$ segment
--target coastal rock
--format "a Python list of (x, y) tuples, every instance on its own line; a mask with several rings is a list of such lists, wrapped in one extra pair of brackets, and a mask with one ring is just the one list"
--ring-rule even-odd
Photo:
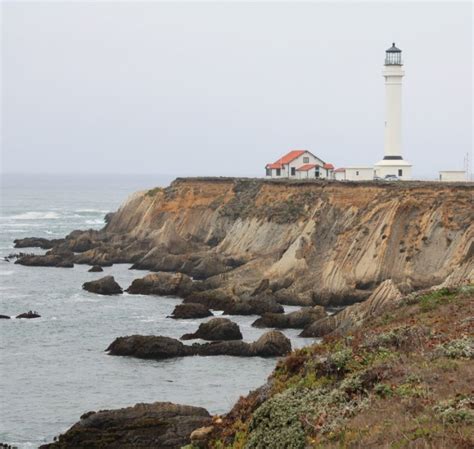
[(11, 319), (11, 317), (6, 315), (0, 315), (0, 319)]
[(286, 288), (284, 288), (275, 292), (275, 298), (280, 304), (294, 306), (298, 306), (307, 307), (315, 305), (315, 301), (313, 297), (313, 291), (295, 292), (290, 290)]
[(214, 318), (201, 324), (196, 332), (191, 334), (186, 334), (181, 337), (182, 340), (199, 339), (212, 341), (231, 340), (240, 340), (243, 338), (238, 325), (227, 318)]
[(190, 436), (193, 430), (207, 426), (211, 423), (211, 417), (205, 408), (174, 404), (167, 402), (157, 402), (150, 404), (138, 404), (132, 407), (113, 410), (104, 410), (96, 412), (89, 412), (83, 415), (78, 423), (74, 424), (68, 431), (58, 437), (57, 441), (40, 447), (42, 449), (129, 449), (142, 448), (179, 449), (190, 442)]
[(176, 306), (172, 313), (171, 318), (177, 319), (181, 319), (204, 318), (213, 315), (211, 311), (206, 307), (201, 304), (191, 303), (184, 303)]
[(191, 443), (194, 448), (200, 448), (204, 449), (208, 447), (208, 443), (212, 435), (214, 430), (214, 426), (207, 426), (196, 429), (192, 432), (190, 436)]
[(282, 305), (276, 302), (272, 294), (268, 292), (247, 298), (240, 299), (231, 303), (226, 307), (224, 309), (224, 313), (230, 315), (262, 315), (265, 313), (283, 313), (284, 309)]
[(53, 239), (51, 240), (43, 238), (29, 237), (31, 238), (15, 239), (14, 242), (14, 248), (23, 248), (34, 247), (44, 249), (50, 249), (65, 242), (65, 239)]
[(398, 303), (402, 297), (401, 293), (395, 285), (392, 280), (386, 280), (377, 287), (366, 301), (348, 306), (337, 314), (323, 318), (314, 322), (304, 329), (300, 334), (301, 337), (321, 337), (333, 332), (344, 333), (361, 326), (366, 320), (372, 317), (381, 315), (384, 311)]
[(251, 344), (252, 350), (255, 354), (261, 357), (273, 357), (285, 355), (291, 353), (291, 342), (284, 334), (279, 331), (271, 331), (264, 334), (255, 342)]
[(102, 267), (98, 265), (95, 265), (91, 267), (88, 271), (89, 272), (103, 272), (103, 268)]
[(291, 351), (291, 341), (279, 331), (270, 331), (261, 336), (257, 341), (250, 343), (235, 340), (227, 341), (219, 341), (201, 344), (196, 343), (191, 346), (185, 345), (178, 340), (172, 338), (160, 336), (144, 336), (136, 335), (117, 338), (107, 349), (110, 355), (123, 356), (130, 356), (145, 359), (151, 359), (158, 360), (175, 357), (179, 357), (195, 355), (208, 356), (216, 356), (221, 355), (251, 357), (274, 357), (286, 355)]
[(18, 264), (27, 266), (50, 267), (71, 268), (74, 266), (71, 255), (66, 256), (59, 254), (47, 254), (45, 255), (27, 255), (17, 258), (14, 264)]
[(276, 313), (266, 313), (260, 318), (253, 322), (252, 326), (261, 328), (263, 327), (288, 328), (303, 329), (313, 322), (325, 317), (326, 313), (324, 307), (320, 306), (303, 308), (300, 310), (286, 314)]
[(187, 275), (180, 273), (159, 272), (157, 273), (152, 273), (142, 278), (134, 280), (130, 286), (126, 291), (131, 294), (158, 295), (163, 295), (185, 296), (191, 292), (193, 285), (192, 279)]
[(222, 310), (229, 309), (237, 300), (238, 302), (238, 297), (230, 291), (223, 288), (218, 289), (199, 291), (194, 291), (184, 298), (183, 302), (186, 303), (190, 302), (202, 304), (210, 309), (217, 310)]
[(129, 356), (146, 359), (153, 359), (157, 360), (195, 354), (191, 346), (186, 346), (178, 340), (169, 337), (159, 336), (151, 336), (131, 335), (133, 336), (119, 337), (106, 349), (110, 355)]
[(39, 318), (42, 316), (37, 313), (37, 312), (30, 311), (17, 315), (16, 318), (19, 319), (32, 319)]
[(87, 282), (83, 284), (82, 288), (87, 291), (98, 294), (105, 295), (114, 295), (123, 293), (123, 291), (119, 284), (116, 282), (113, 276), (106, 276), (97, 280)]

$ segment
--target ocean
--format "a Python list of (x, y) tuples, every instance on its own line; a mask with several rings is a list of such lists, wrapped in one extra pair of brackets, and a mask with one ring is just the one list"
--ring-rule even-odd
[[(7, 443), (22, 448), (36, 448), (66, 430), (86, 411), (130, 406), (140, 402), (168, 401), (205, 407), (212, 413), (226, 413), (238, 398), (264, 383), (276, 364), (275, 359), (225, 357), (191, 357), (162, 361), (154, 361), (110, 356), (103, 352), (116, 337), (134, 334), (161, 335), (179, 338), (182, 334), (194, 331), (203, 320), (175, 320), (166, 318), (180, 301), (176, 298), (129, 295), (106, 297), (85, 292), (81, 287), (84, 282), (111, 274), (124, 289), (136, 278), (144, 276), (147, 272), (131, 270), (128, 264), (120, 264), (105, 268), (103, 273), (88, 273), (89, 266), (77, 265), (73, 268), (27, 267), (0, 260), (0, 314), (12, 316), (31, 310), (37, 311), (42, 318), (30, 320), (11, 319), (0, 320), (0, 388), (2, 392), (0, 415), (0, 443)], [(172, 178), (167, 176), (103, 175), (80, 176), (36, 175), (3, 175), (1, 181), (0, 258), (19, 251), (41, 253), (38, 249), (13, 249), (13, 239), (29, 236), (59, 238), (76, 229), (100, 229), (104, 224), (104, 214), (117, 209), (127, 196), (136, 191), (169, 184)], [(253, 341), (266, 330), (251, 328), (256, 316), (230, 318), (239, 324), (245, 341)], [(293, 347), (302, 347), (314, 340), (296, 338), (299, 330), (287, 330), (286, 334), (292, 339)], [(285, 311), (293, 311), (296, 307), (286, 307)]]

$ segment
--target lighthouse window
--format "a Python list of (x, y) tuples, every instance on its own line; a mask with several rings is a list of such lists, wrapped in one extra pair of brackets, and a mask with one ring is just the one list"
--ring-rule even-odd
[(356, 176), (359, 176), (359, 171), (356, 171)]
[(401, 169), (398, 170), (398, 175), (399, 177), (403, 176), (403, 170)]

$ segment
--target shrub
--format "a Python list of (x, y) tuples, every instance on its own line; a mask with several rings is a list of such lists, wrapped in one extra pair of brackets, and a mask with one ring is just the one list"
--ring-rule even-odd
[(425, 312), (433, 310), (443, 303), (451, 300), (457, 291), (446, 288), (441, 289), (437, 290), (424, 295), (419, 298), (419, 304), (422, 311)]
[(439, 419), (446, 423), (474, 423), (474, 395), (467, 397), (460, 396), (454, 399), (438, 403), (433, 409)]
[(383, 383), (379, 383), (374, 387), (374, 391), (376, 395), (381, 397), (384, 398), (388, 397), (392, 395), (392, 389), (387, 385)]
[(437, 351), (440, 354), (450, 358), (457, 359), (463, 358), (468, 359), (474, 359), (474, 338), (470, 337), (463, 337), (463, 338), (450, 341), (450, 342), (438, 346)]

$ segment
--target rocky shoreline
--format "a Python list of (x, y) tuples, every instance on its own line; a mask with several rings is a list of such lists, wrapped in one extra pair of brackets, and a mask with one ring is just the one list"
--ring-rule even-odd
[[(107, 216), (107, 225), (101, 230), (74, 231), (62, 239), (30, 238), (15, 240), (15, 248), (37, 247), (47, 251), (42, 255), (22, 253), (8, 257), (25, 266), (72, 268), (76, 264), (90, 264), (92, 273), (117, 263), (129, 263), (134, 270), (148, 270), (154, 273), (136, 278), (126, 289), (109, 276), (84, 283), (83, 288), (96, 295), (116, 295), (118, 302), (122, 293), (180, 298), (183, 302), (177, 305), (169, 319), (211, 318), (192, 334), (182, 335), (183, 340), (202, 339), (210, 342), (187, 345), (170, 337), (136, 335), (117, 337), (106, 350), (111, 355), (157, 360), (189, 356), (283, 357), (291, 352), (291, 342), (278, 330), (269, 330), (253, 343), (243, 342), (240, 329), (227, 318), (213, 318), (213, 311), (223, 311), (224, 315), (258, 315), (253, 327), (277, 329), (301, 329), (301, 337), (334, 339), (360, 329), (369, 322), (395, 308), (416, 292), (474, 282), (474, 226), (472, 222), (473, 187), (466, 185), (407, 183), (396, 185), (383, 183), (273, 182), (250, 179), (190, 179), (177, 179), (167, 189), (158, 188), (132, 195), (118, 211)], [(80, 422), (45, 448), (153, 447), (178, 448), (192, 441), (198, 448), (213, 420), (204, 409), (165, 403), (155, 403), (82, 415)], [(301, 306), (299, 311), (284, 313), (284, 305)], [(327, 307), (342, 307), (338, 313), (328, 316)]]

